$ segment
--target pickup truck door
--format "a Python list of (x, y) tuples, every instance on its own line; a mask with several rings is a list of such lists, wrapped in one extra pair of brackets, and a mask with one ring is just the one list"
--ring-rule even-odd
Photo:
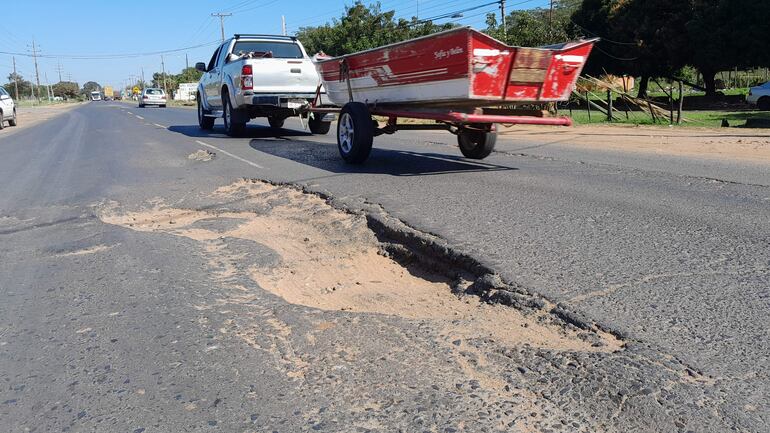
[(208, 72), (210, 78), (206, 85), (207, 100), (209, 107), (216, 109), (222, 109), (222, 103), (221, 89), (224, 70), (225, 60), (228, 54), (229, 50), (230, 41), (226, 41), (220, 48), (216, 54), (214, 68)]
[(205, 101), (207, 108), (211, 108), (210, 102), (210, 98), (209, 94), (211, 89), (211, 82), (214, 78), (212, 77), (216, 76), (215, 71), (216, 62), (221, 47), (218, 47), (215, 51), (207, 65), (206, 70), (203, 74), (200, 81), (202, 89), (201, 99)]

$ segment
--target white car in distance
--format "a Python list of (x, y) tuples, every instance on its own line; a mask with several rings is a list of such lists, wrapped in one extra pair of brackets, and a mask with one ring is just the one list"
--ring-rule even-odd
[(750, 88), (748, 94), (746, 98), (747, 103), (757, 106), (758, 109), (764, 111), (770, 111), (770, 82), (763, 83), (764, 84)]
[(148, 105), (155, 105), (165, 109), (167, 102), (167, 98), (165, 93), (163, 89), (157, 88), (145, 88), (139, 98), (138, 105), (141, 109), (142, 108)]
[(16, 106), (14, 101), (8, 93), (4, 87), (0, 87), (0, 129), (3, 129), (7, 121), (9, 126), (17, 126), (17, 119)]

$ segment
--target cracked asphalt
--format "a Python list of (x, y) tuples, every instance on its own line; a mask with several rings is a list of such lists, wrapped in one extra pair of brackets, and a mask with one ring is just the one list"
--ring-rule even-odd
[[(140, 108), (122, 103), (90, 103), (30, 128), (0, 134), (0, 425), (3, 431), (144, 432), (191, 431), (405, 431), (766, 432), (770, 425), (770, 167), (757, 163), (587, 150), (547, 143), (547, 138), (535, 137), (529, 142), (500, 139), (497, 152), (482, 162), (461, 159), (450, 134), (405, 132), (377, 138), (369, 162), (358, 168), (341, 163), (332, 136), (305, 135), (294, 121), (278, 135), (257, 121), (243, 138), (226, 138), (219, 124), (211, 134), (198, 131), (194, 110)], [(181, 209), (239, 205), (212, 202), (208, 194), (243, 177), (298, 185), (329, 196), (334, 205), (357, 211), (382, 211), (418, 230), (429, 233), (498, 272), (507, 281), (576, 312), (625, 338), (625, 349), (612, 353), (550, 350), (528, 345), (509, 347), (493, 340), (445, 335), (426, 322), (385, 315), (327, 311), (289, 304), (245, 278), (227, 285), (213, 277), (209, 257), (193, 240), (158, 233), (142, 233), (101, 222), (97, 208), (112, 201), (138, 209), (159, 198)], [(238, 269), (275, 263), (275, 253), (257, 243), (232, 244), (246, 260), (232, 263)], [(216, 153), (212, 160), (187, 158), (199, 149)], [(233, 302), (245, 288), (250, 297)]]

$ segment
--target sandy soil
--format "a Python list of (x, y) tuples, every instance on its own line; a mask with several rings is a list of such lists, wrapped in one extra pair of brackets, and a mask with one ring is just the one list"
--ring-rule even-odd
[[(255, 212), (177, 209), (156, 201), (140, 211), (124, 212), (116, 204), (103, 208), (100, 216), (103, 221), (140, 231), (172, 234), (198, 240), (210, 258), (212, 274), (224, 282), (242, 273), (246, 274), (261, 287), (283, 298), (288, 302), (326, 310), (341, 310), (357, 313), (375, 313), (393, 315), (411, 319), (431, 320), (442, 334), (458, 338), (489, 338), (509, 346), (526, 344), (560, 350), (583, 351), (615, 351), (623, 344), (610, 334), (600, 334), (603, 347), (594, 347), (574, 332), (549, 321), (546, 312), (525, 315), (513, 308), (483, 303), (475, 296), (458, 297), (452, 293), (450, 280), (408, 269), (385, 255), (362, 216), (348, 214), (333, 208), (320, 198), (289, 187), (279, 187), (260, 182), (242, 181), (217, 190), (213, 195), (225, 202), (241, 202)], [(280, 257), (278, 265), (252, 265), (243, 270), (239, 264), (247, 255), (232, 252), (228, 245), (235, 240), (252, 241), (269, 248)], [(227, 228), (212, 229), (207, 224), (218, 219), (229, 221)], [(243, 301), (249, 302), (249, 294), (243, 293)]]
[(22, 130), (48, 120), (61, 114), (73, 108), (80, 106), (81, 103), (64, 103), (60, 104), (32, 107), (17, 107), (18, 125), (14, 127), (8, 127), (6, 122), (6, 128), (0, 131), (0, 137), (10, 134), (16, 131)]
[(527, 126), (502, 127), (500, 131), (506, 137), (552, 144), (592, 149), (626, 151), (670, 155), (751, 161), (757, 163), (770, 163), (770, 129), (710, 128), (673, 128), (625, 125), (582, 125), (569, 128), (557, 127)]

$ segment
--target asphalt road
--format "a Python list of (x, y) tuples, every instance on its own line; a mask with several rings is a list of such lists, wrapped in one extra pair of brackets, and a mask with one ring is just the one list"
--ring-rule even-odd
[[(332, 136), (309, 136), (291, 121), (279, 135), (264, 126), (251, 125), (245, 138), (227, 138), (219, 125), (210, 134), (199, 131), (192, 109), (141, 109), (122, 103), (89, 103), (35, 127), (0, 136), (0, 381), (0, 416), (9, 431), (344, 431), (515, 431), (525, 424), (510, 413), (527, 412), (522, 399), (537, 402), (540, 431), (770, 431), (770, 168), (762, 164), (581, 150), (536, 137), (525, 143), (502, 139), (497, 152), (482, 162), (463, 160), (448, 133), (403, 133), (377, 138), (370, 160), (361, 167), (341, 163)], [(503, 278), (580, 313), (625, 337), (626, 349), (612, 354), (557, 353), (531, 348), (506, 348), (489, 341), (468, 342), (488, 359), (476, 367), (522, 391), (508, 395), (479, 388), (442, 345), (418, 323), (390, 316), (345, 314), (291, 305), (251, 284), (256, 297), (251, 306), (201, 312), (190, 306), (222, 297), (222, 290), (211, 277), (204, 255), (185, 239), (128, 230), (100, 222), (94, 208), (111, 200), (139, 208), (156, 197), (188, 207), (200, 206), (198, 195), (243, 177), (298, 184), (329, 195), (352, 210), (378, 207), (411, 226), (434, 235), (499, 272)], [(248, 320), (271, 350), (256, 350), (219, 329)], [(314, 369), (300, 384), (281, 369), (298, 355)], [(321, 323), (335, 324), (322, 344), (310, 345), (299, 337), (318, 330)], [(187, 156), (200, 148), (218, 154), (209, 162), (190, 161)], [(103, 244), (110, 248), (95, 254), (73, 254)], [(275, 325), (276, 321), (294, 330), (286, 338)]]

